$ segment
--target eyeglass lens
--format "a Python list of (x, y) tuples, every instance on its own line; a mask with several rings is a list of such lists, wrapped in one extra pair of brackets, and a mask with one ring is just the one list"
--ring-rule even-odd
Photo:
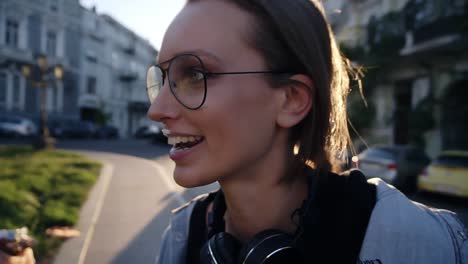
[[(172, 93), (179, 102), (188, 108), (193, 109), (199, 108), (204, 102), (206, 94), (206, 82), (204, 74), (204, 68), (202, 62), (198, 57), (191, 55), (182, 55), (177, 57), (176, 57), (169, 63), (167, 80)], [(152, 66), (148, 69), (147, 78), (147, 91), (150, 103), (153, 103), (160, 91), (164, 83), (163, 77), (164, 75), (161, 68), (157, 66)]]

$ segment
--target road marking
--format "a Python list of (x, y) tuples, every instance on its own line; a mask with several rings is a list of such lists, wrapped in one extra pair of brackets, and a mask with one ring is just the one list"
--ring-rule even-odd
[(103, 207), (104, 199), (107, 193), (110, 182), (112, 178), (114, 167), (111, 163), (105, 163), (101, 175), (103, 183), (103, 188), (97, 201), (91, 224), (89, 228), (82, 248), (79, 257), (78, 264), (83, 264), (87, 254), (92, 238), (94, 234), (95, 226), (98, 220)]
[(181, 193), (177, 191), (178, 187), (174, 182), (170, 180), (172, 176), (165, 172), (165, 170), (155, 161), (147, 160), (151, 166), (152, 166), (157, 170), (163, 181), (169, 190), (173, 192), (176, 200), (179, 205), (177, 206), (180, 206), (186, 203), (186, 202)]
[[(156, 162), (158, 161), (147, 160), (151, 166), (155, 168), (158, 172), (164, 183), (170, 191), (174, 193), (178, 206), (181, 206), (186, 203), (186, 202), (181, 193), (177, 191), (178, 187), (174, 182), (170, 180), (173, 176), (167, 173), (166, 173), (164, 169)], [(153, 263), (158, 263), (159, 255), (156, 255)]]

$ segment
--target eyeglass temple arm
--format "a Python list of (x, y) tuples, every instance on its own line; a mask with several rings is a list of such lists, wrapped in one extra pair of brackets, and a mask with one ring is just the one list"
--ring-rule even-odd
[(244, 72), (204, 72), (204, 74), (211, 75), (227, 75), (244, 74), (289, 74), (289, 72), (281, 71), (246, 71)]

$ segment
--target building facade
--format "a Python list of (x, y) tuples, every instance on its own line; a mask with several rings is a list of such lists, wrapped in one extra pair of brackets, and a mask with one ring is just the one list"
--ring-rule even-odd
[(81, 67), (80, 63), (81, 51), (81, 9), (78, 0), (4, 0), (0, 2), (0, 112), (24, 115), (37, 120), (40, 110), (40, 103), (39, 88), (32, 87), (21, 74), (22, 65), (35, 65), (35, 54), (47, 54), (49, 64), (62, 64), (66, 73), (64, 80), (51, 85), (51, 89), (47, 89), (48, 97), (46, 105), (50, 115), (64, 116), (77, 119), (77, 101), (79, 78)]
[[(436, 0), (350, 0), (346, 1), (328, 0), (328, 13), (337, 38), (344, 52), (350, 59), (364, 68), (367, 74), (363, 82), (366, 99), (374, 105), (373, 122), (361, 132), (368, 143), (401, 144), (416, 144), (422, 146), (430, 156), (435, 156), (443, 150), (452, 149), (468, 150), (468, 137), (463, 133), (468, 129), (467, 122), (468, 109), (465, 105), (468, 98), (468, 52), (465, 47), (468, 43), (468, 0), (452, 0), (448, 1)], [(338, 12), (331, 11), (338, 8)]]
[(114, 125), (123, 137), (131, 135), (139, 125), (149, 122), (146, 116), (146, 111), (149, 106), (145, 90), (145, 75), (147, 67), (156, 60), (157, 51), (145, 40), (109, 16), (98, 14), (95, 9), (88, 10), (80, 5), (79, 0), (1, 0), (0, 5), (0, 113), (26, 116), (39, 123), (41, 100), (39, 88), (34, 87), (23, 77), (21, 70), (24, 65), (36, 65), (35, 58), (37, 54), (46, 54), (50, 65), (60, 64), (64, 66), (65, 73), (63, 81), (52, 83), (47, 90), (47, 109), (50, 119), (63, 119), (86, 120)]
[(82, 59), (84, 67), (81, 83), (79, 102), (80, 113), (81, 119), (100, 122), (102, 118), (119, 129), (120, 135), (131, 136), (139, 126), (149, 122), (146, 114), (149, 104), (145, 90), (145, 78), (146, 70), (150, 64), (154, 63), (158, 52), (150, 45), (148, 41), (138, 36), (110, 16), (97, 14), (95, 9), (83, 9), (84, 16), (83, 23), (84, 37), (83, 35), (84, 49)]

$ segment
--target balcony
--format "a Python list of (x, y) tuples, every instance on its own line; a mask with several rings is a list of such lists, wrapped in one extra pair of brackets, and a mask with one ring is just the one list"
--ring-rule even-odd
[(123, 52), (127, 54), (128, 55), (135, 55), (136, 49), (135, 50), (135, 45), (133, 44), (128, 45), (130, 46), (124, 47), (122, 48)]
[(34, 60), (33, 55), (31, 50), (25, 50), (8, 46), (4, 45), (0, 45), (0, 55), (4, 58), (15, 61), (26, 62), (31, 62)]
[(88, 33), (90, 38), (100, 43), (101, 43), (105, 42), (104, 34), (99, 30), (97, 31), (91, 31)]
[(457, 34), (463, 29), (462, 27), (463, 25), (467, 26), (468, 19), (464, 17), (458, 16), (452, 16), (450, 17), (441, 17), (435, 21), (431, 23), (425, 24), (418, 28), (413, 30), (414, 42), (416, 44), (440, 37), (450, 35)]
[(95, 108), (95, 109), (99, 108), (101, 104), (100, 101), (99, 97), (97, 95), (89, 94), (81, 94), (79, 98), (78, 103), (79, 107)]
[(136, 71), (128, 69), (121, 69), (119, 72), (119, 78), (121, 82), (132, 82), (138, 79), (138, 74)]
[(407, 30), (412, 32), (413, 42), (416, 45), (434, 39), (451, 35), (457, 35), (468, 30), (468, 0), (459, 0), (447, 2), (446, 0), (410, 0), (405, 7), (405, 18)]
[[(445, 0), (409, 0), (401, 11), (390, 12), (381, 17), (372, 17), (367, 26), (367, 34), (365, 44), (354, 47), (345, 47), (345, 54), (356, 60), (361, 62), (380, 63), (391, 62), (395, 60), (395, 56), (401, 56), (405, 57), (412, 56), (424, 57), (428, 56), (451, 55), (455, 56), (461, 52), (468, 43), (468, 0), (452, 0), (448, 2)], [(350, 42), (343, 42), (344, 46)]]

